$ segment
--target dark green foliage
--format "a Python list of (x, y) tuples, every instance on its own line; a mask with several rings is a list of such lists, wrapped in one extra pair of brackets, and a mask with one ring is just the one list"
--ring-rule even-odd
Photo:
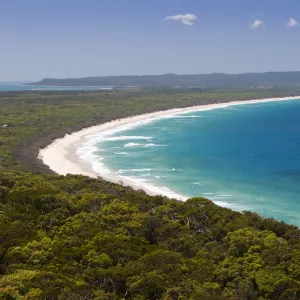
[[(2, 299), (54, 299), (135, 299), (297, 299), (300, 291), (300, 270), (299, 266), (300, 250), (299, 230), (293, 226), (280, 224), (281, 230), (276, 233), (268, 228), (270, 221), (248, 212), (243, 214), (219, 207), (208, 200), (201, 198), (190, 199), (186, 203), (161, 197), (151, 197), (139, 192), (113, 184), (108, 190), (105, 181), (79, 176), (67, 176), (2, 173), (0, 179), (7, 182), (6, 178), (10, 178), (9, 185), (4, 186), (6, 191), (0, 206), (1, 265), (0, 292)], [(218, 229), (221, 221), (222, 233)], [(115, 196), (121, 192), (123, 197)]]

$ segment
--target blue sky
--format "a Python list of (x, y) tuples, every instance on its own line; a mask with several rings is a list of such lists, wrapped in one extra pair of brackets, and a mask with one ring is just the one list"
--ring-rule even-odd
[(36, 80), (46, 77), (75, 77), (138, 74), (161, 74), (166, 73), (189, 74), (220, 72), (231, 73), (300, 70), (300, 25), (300, 0), (129, 0), (0, 0), (0, 81), (19, 80)]

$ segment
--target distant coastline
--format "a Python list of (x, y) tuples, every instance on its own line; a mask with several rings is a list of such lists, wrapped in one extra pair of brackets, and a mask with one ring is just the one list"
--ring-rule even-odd
[[(270, 98), (241, 101), (233, 101), (225, 103), (221, 103), (195, 106), (184, 108), (178, 108), (133, 116), (86, 128), (76, 132), (64, 136), (63, 138), (57, 139), (45, 148), (39, 150), (38, 158), (53, 171), (61, 175), (72, 174), (80, 174), (95, 178), (99, 176), (108, 181), (129, 186), (136, 190), (143, 189), (148, 195), (158, 195), (162, 194), (159, 190), (152, 187), (146, 187), (124, 179), (112, 174), (106, 172), (105, 167), (101, 173), (96, 173), (92, 168), (88, 161), (80, 159), (76, 152), (77, 146), (81, 144), (89, 138), (87, 137), (101, 132), (104, 135), (109, 135), (115, 132), (125, 130), (126, 125), (137, 126), (144, 122), (149, 122), (163, 118), (169, 115), (174, 115), (188, 113), (198, 111), (203, 111), (237, 105), (243, 105), (259, 103), (294, 100), (300, 99), (300, 96), (294, 96), (292, 97)], [(175, 198), (181, 200), (186, 200), (183, 196), (170, 192), (164, 195), (170, 198)]]
[(61, 79), (55, 78), (46, 78), (31, 84), (35, 85), (52, 86), (112, 86), (118, 88), (149, 88), (158, 87), (162, 88), (167, 87), (196, 88), (238, 88), (261, 89), (281, 87), (300, 87), (300, 72), (293, 71), (295, 72), (277, 72), (255, 73), (233, 74), (218, 73), (204, 74), (173, 74), (151, 75), (135, 75), (113, 76), (84, 77), (82, 78), (65, 78)]

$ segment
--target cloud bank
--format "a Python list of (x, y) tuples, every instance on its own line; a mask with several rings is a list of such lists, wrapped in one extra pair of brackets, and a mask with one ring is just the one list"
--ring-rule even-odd
[(177, 21), (181, 22), (186, 25), (193, 25), (198, 18), (195, 14), (178, 14), (176, 15), (168, 16), (164, 19), (166, 20)]

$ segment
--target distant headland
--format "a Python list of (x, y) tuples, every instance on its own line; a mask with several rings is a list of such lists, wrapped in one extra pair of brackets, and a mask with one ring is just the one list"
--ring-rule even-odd
[(38, 82), (31, 83), (31, 84), (45, 86), (95, 86), (126, 87), (170, 87), (201, 88), (231, 88), (235, 87), (240, 88), (270, 88), (287, 86), (292, 87), (300, 87), (300, 71), (295, 71), (293, 72), (277, 72), (255, 73), (234, 74), (216, 73), (208, 74), (186, 75), (167, 74), (159, 75), (106, 76), (98, 77), (68, 78), (63, 79), (51, 78), (45, 78)]

